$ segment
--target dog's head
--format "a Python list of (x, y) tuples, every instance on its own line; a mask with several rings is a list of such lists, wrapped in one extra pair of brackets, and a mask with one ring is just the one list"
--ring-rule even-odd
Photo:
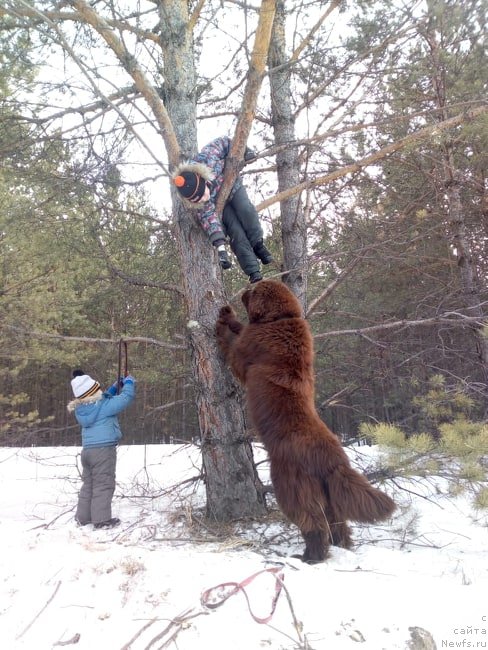
[(302, 308), (297, 298), (292, 292), (283, 282), (274, 280), (263, 280), (253, 284), (246, 290), (242, 296), (242, 301), (246, 309), (250, 323), (265, 323), (287, 318), (298, 318), (302, 317)]

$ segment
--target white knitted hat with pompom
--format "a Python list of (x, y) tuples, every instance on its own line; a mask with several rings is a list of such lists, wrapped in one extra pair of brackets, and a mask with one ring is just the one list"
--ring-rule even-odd
[(86, 374), (79, 374), (83, 371), (75, 371), (73, 373), (73, 378), (71, 382), (73, 393), (76, 398), (81, 399), (94, 395), (100, 388), (100, 384), (95, 380)]

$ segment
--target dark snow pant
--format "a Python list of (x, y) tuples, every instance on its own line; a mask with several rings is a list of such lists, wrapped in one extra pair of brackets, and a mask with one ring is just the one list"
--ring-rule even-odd
[(240, 266), (245, 273), (249, 275), (260, 270), (260, 265), (253, 250), (254, 246), (263, 239), (263, 231), (261, 227), (258, 214), (248, 197), (245, 187), (241, 186), (235, 193), (225, 206), (223, 211), (222, 220), (225, 232), (230, 241), (230, 246), (237, 259)]
[(115, 488), (116, 452), (116, 446), (105, 447), (82, 449), (81, 455), (82, 473), (82, 485), (79, 494), (76, 518), (80, 524), (108, 522), (111, 518), (111, 503)]

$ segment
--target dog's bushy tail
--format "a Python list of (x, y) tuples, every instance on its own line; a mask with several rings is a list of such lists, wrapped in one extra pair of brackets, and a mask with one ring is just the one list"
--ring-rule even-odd
[(372, 523), (384, 520), (390, 517), (396, 508), (394, 501), (387, 495), (370, 484), (366, 478), (347, 464), (339, 464), (325, 478), (330, 500), (337, 514), (345, 520), (355, 521), (365, 523)]

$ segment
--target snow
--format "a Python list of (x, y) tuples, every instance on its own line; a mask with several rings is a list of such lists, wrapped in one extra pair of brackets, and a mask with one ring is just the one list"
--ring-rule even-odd
[[(201, 481), (187, 480), (199, 474), (200, 456), (197, 446), (156, 445), (152, 446), (121, 446), (118, 450), (117, 483), (113, 514), (122, 518), (119, 528), (95, 531), (92, 526), (78, 527), (73, 518), (79, 486), (79, 448), (0, 449), (0, 556), (1, 560), (0, 617), (1, 648), (7, 650), (46, 650), (63, 646), (83, 650), (155, 650), (162, 647), (183, 650), (242, 650), (306, 648), (316, 650), (390, 650), (410, 648), (411, 628), (422, 628), (432, 634), (437, 647), (488, 647), (488, 566), (485, 558), (488, 539), (486, 518), (471, 508), (468, 496), (449, 496), (445, 482), (415, 480), (405, 491), (391, 485), (387, 488), (401, 507), (394, 519), (380, 526), (354, 526), (355, 548), (351, 551), (334, 548), (326, 563), (310, 566), (291, 556), (303, 550), (297, 529), (283, 521), (279, 512), (273, 510), (266, 521), (217, 527), (201, 519), (204, 493)], [(213, 589), (224, 583), (239, 583), (259, 574), (213, 610), (201, 603), (202, 594), (211, 589), (207, 603), (211, 604), (233, 587)], [(362, 465), (377, 453), (375, 449), (361, 447), (356, 451)], [(252, 617), (265, 618), (273, 613), (268, 623), (259, 623)], [(263, 457), (263, 451), (256, 447), (256, 458)], [(266, 464), (259, 466), (266, 480)], [(272, 602), (277, 595), (276, 610), (272, 613)], [(282, 582), (270, 569), (281, 572)]]

